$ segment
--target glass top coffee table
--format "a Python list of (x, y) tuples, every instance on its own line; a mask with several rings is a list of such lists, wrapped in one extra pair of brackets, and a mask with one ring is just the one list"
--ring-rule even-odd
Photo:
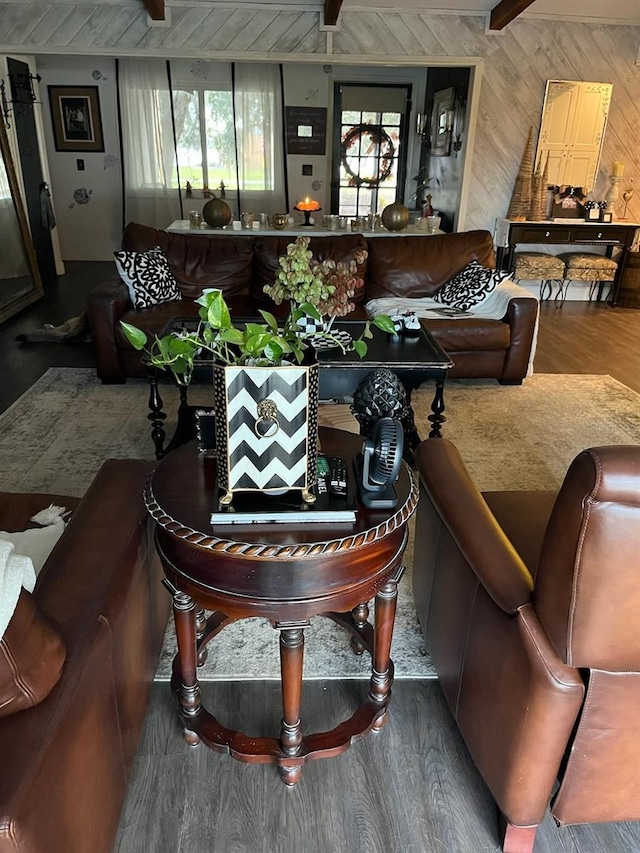
[[(343, 352), (340, 347), (319, 350), (317, 355), (320, 366), (320, 399), (339, 401), (352, 398), (360, 382), (374, 370), (387, 369), (397, 376), (405, 390), (407, 405), (411, 407), (411, 393), (426, 381), (433, 381), (435, 388), (429, 417), (429, 438), (441, 438), (441, 428), (445, 421), (444, 386), (448, 371), (454, 363), (425, 327), (421, 325), (419, 333), (413, 337), (397, 335), (392, 336), (375, 327), (370, 328), (374, 337), (367, 339), (368, 351), (362, 359), (354, 350)], [(180, 403), (176, 432), (166, 448), (163, 424), (166, 416), (158, 386), (159, 371), (149, 369), (150, 393), (149, 404), (153, 438), (157, 459), (161, 458), (170, 450), (196, 437), (192, 407), (188, 404), (188, 388), (180, 387)], [(161, 336), (174, 331), (189, 331), (197, 327), (197, 319), (177, 317), (172, 319), (162, 331)], [(363, 330), (365, 320), (334, 322), (334, 330), (348, 332), (352, 338), (358, 338)], [(205, 358), (195, 364), (192, 382), (212, 382), (210, 361)], [(413, 438), (414, 445), (420, 437), (416, 434)]]

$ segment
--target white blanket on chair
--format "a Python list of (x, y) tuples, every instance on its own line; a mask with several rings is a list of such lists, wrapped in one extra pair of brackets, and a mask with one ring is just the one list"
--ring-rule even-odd
[[(384, 297), (371, 300), (365, 305), (369, 315), (387, 314), (393, 316), (406, 312), (410, 312), (421, 318), (434, 319), (460, 319), (469, 318), (501, 320), (507, 313), (509, 301), (517, 297), (534, 299), (538, 302), (538, 298), (509, 279), (502, 282), (471, 310), (466, 311), (450, 307), (429, 297), (408, 298), (402, 297)], [(533, 363), (537, 341), (539, 311), (537, 313), (528, 367), (527, 375), (533, 375)]]
[(29, 593), (33, 591), (36, 580), (36, 575), (32, 560), (28, 557), (14, 554), (15, 543), (0, 539), (0, 640), (4, 635), (5, 631), (13, 615), (22, 587), (26, 588)]
[(19, 532), (0, 531), (0, 638), (1, 640), (15, 610), (22, 586), (29, 592), (33, 591), (37, 577), (51, 551), (65, 529), (65, 516), (69, 514), (64, 508), (52, 504), (33, 516), (31, 520), (41, 525), (41, 528), (33, 528)]

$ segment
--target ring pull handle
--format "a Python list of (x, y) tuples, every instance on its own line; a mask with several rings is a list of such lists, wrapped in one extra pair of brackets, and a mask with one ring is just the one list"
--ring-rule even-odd
[(270, 438), (276, 435), (280, 428), (278, 417), (278, 411), (276, 403), (270, 399), (264, 399), (257, 402), (257, 416), (254, 426), (254, 430), (258, 438)]

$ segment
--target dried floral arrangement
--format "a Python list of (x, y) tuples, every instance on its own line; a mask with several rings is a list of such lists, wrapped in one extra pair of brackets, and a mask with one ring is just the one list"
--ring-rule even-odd
[(310, 237), (300, 235), (295, 241), (287, 246), (287, 254), (279, 258), (279, 267), (274, 284), (265, 286), (264, 290), (278, 305), (285, 301), (290, 301), (298, 305), (307, 304), (313, 305), (322, 316), (332, 318), (345, 316), (355, 309), (354, 298), (364, 287), (363, 279), (358, 276), (358, 268), (367, 258), (367, 250), (357, 250), (348, 262), (326, 259), (321, 261), (315, 258), (309, 249)]

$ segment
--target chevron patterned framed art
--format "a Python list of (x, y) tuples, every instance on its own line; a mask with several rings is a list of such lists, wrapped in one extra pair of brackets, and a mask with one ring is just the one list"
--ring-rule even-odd
[(213, 366), (216, 439), (217, 475), (219, 486), (227, 492), (220, 501), (225, 504), (232, 503), (234, 491), (270, 491), (300, 489), (304, 501), (311, 502), (316, 499), (310, 490), (317, 478), (317, 422), (319, 387), (319, 365), (315, 363), (307, 365), (292, 365), (273, 367)]

